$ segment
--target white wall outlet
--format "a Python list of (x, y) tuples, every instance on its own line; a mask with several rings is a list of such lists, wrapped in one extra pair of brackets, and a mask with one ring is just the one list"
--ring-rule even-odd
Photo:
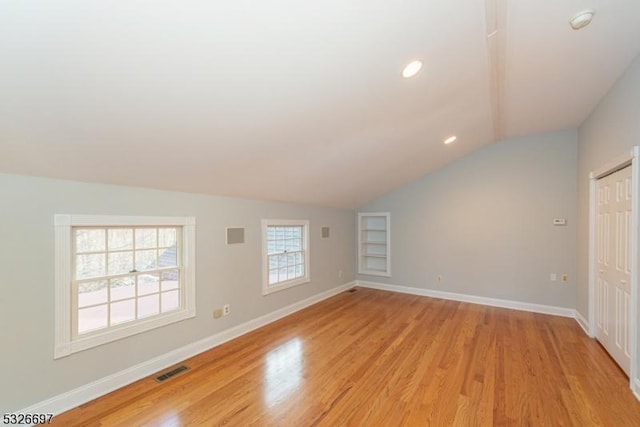
[(343, 274), (343, 270), (341, 268), (338, 272), (338, 278), (342, 278)]
[(223, 315), (226, 316), (230, 314), (231, 312), (230, 306), (231, 305), (227, 304), (223, 306)]
[(550, 281), (557, 281), (557, 274), (555, 273), (551, 273), (550, 276)]
[(437, 275), (437, 277), (436, 278), (438, 283), (442, 282), (443, 278), (443, 276), (441, 275)]

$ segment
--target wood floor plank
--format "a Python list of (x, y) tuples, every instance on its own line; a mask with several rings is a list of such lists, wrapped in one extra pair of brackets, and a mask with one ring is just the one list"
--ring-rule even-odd
[(218, 425), (263, 426), (423, 426), (427, 425), (484, 426), (499, 425), (640, 426), (640, 404), (629, 390), (627, 378), (597, 342), (588, 338), (572, 319), (360, 288), (354, 293), (345, 292), (183, 362), (191, 369), (159, 385), (149, 377), (53, 418), (54, 426), (214, 426)]

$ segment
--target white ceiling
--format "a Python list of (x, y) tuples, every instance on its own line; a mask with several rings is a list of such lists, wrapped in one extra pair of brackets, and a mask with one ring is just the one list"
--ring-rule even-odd
[[(5, 172), (205, 193), (354, 208), (499, 139), (512, 136), (577, 127), (640, 51), (639, 0), (486, 0), (404, 0), (325, 0), (317, 3), (288, 0), (234, 1), (196, 0), (54, 0), (3, 0), (0, 4), (0, 171)], [(568, 18), (588, 6), (598, 9), (593, 24), (579, 32), (569, 29)], [(417, 57), (425, 62), (424, 70), (412, 80), (399, 77), (404, 65)], [(458, 135), (457, 143), (444, 147), (442, 140), (452, 134)]]

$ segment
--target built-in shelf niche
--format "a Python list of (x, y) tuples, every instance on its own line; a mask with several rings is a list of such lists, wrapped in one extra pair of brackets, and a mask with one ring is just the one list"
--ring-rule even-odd
[(358, 272), (362, 274), (384, 276), (391, 277), (390, 250), (390, 215), (387, 211), (386, 213), (358, 213)]

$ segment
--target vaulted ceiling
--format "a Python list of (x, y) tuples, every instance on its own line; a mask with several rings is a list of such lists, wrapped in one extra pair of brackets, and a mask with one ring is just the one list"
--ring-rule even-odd
[[(132, 0), (128, 1), (78, 0), (3, 0), (0, 4), (0, 172), (37, 175), (86, 181), (354, 208), (501, 138), (577, 127), (640, 51), (640, 3), (636, 0), (407, 0), (400, 2), (376, 0), (325, 0), (318, 2), (287, 0)], [(597, 10), (591, 25), (579, 31), (571, 30), (567, 20), (586, 7)], [(410, 79), (401, 78), (402, 67), (415, 58), (424, 61), (422, 72)], [(456, 143), (445, 146), (442, 140), (456, 134)]]

